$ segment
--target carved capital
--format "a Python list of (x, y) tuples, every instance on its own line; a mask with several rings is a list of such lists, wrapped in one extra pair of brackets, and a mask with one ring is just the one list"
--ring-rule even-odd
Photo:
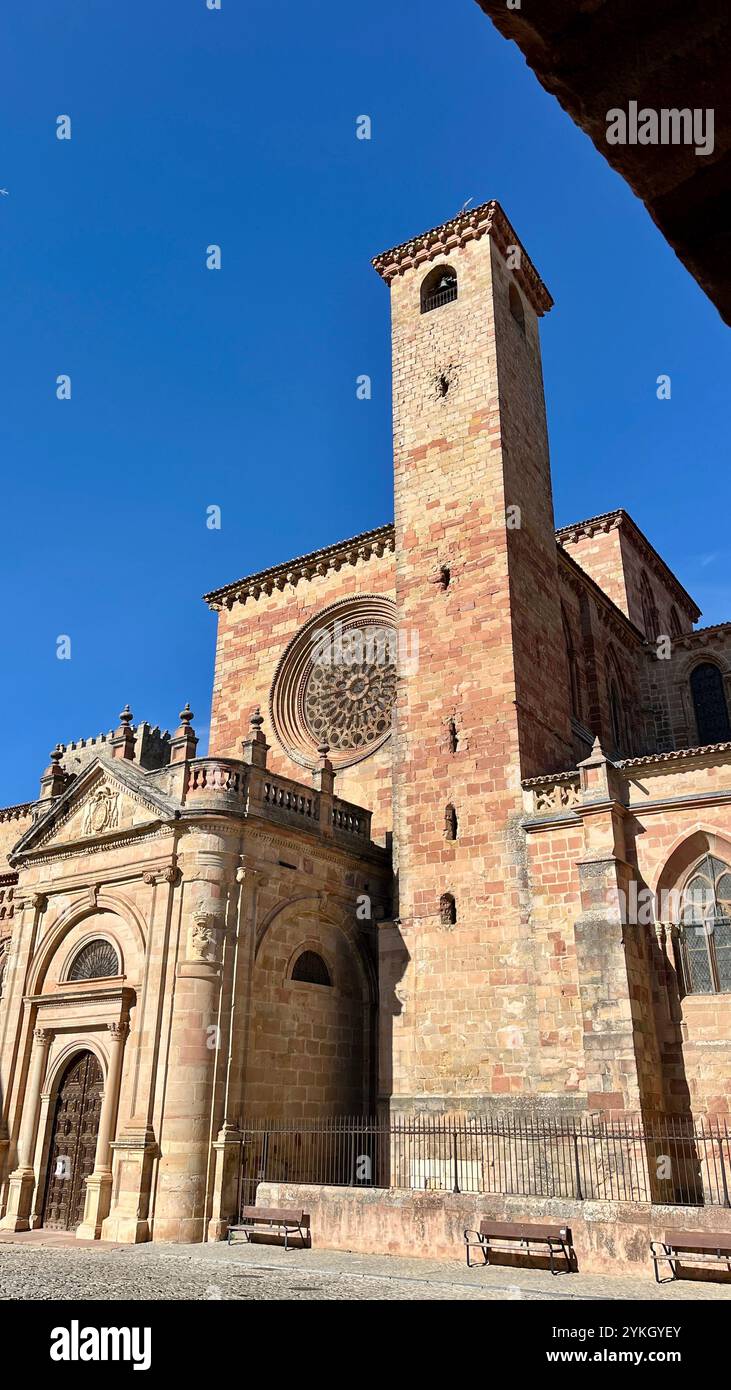
[(260, 886), (266, 886), (269, 880), (265, 870), (253, 863), (244, 862), (236, 869), (236, 881), (240, 884), (248, 880)]
[(34, 1029), (33, 1034), (36, 1046), (40, 1048), (46, 1046), (53, 1039), (53, 1030), (39, 1026)]
[(129, 1022), (123, 1020), (108, 1023), (108, 1030), (110, 1034), (112, 1042), (122, 1043), (129, 1032)]
[(153, 885), (159, 883), (175, 884), (179, 882), (181, 875), (179, 869), (171, 865), (164, 868), (146, 870), (143, 875), (143, 880), (146, 884)]
[(36, 892), (31, 895), (29, 900), (34, 909), (41, 913), (45, 911), (48, 903), (48, 895), (41, 892)]

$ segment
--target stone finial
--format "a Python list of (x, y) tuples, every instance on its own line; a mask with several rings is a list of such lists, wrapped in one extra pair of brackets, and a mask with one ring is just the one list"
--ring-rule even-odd
[(257, 704), (250, 715), (250, 727), (248, 737), (242, 741), (243, 761), (252, 766), (266, 768), (269, 748), (262, 728), (264, 720)]
[(61, 794), (65, 788), (68, 778), (62, 766), (64, 748), (60, 743), (55, 746), (50, 755), (50, 763), (42, 776), (40, 786), (40, 800), (51, 799)]
[(120, 723), (110, 742), (113, 757), (129, 760), (134, 760), (136, 738), (132, 723), (133, 716), (128, 703), (121, 712), (119, 716)]
[(313, 786), (322, 792), (332, 795), (334, 787), (335, 775), (333, 765), (329, 758), (330, 745), (324, 737), (317, 749), (318, 761), (313, 771)]
[(187, 701), (184, 709), (179, 713), (180, 724), (170, 742), (171, 756), (171, 763), (190, 760), (195, 757), (198, 739), (192, 726), (194, 715)]
[(623, 801), (623, 780), (620, 772), (604, 751), (598, 735), (594, 741), (591, 752), (588, 757), (578, 763), (580, 775), (581, 799), (582, 804), (606, 800)]

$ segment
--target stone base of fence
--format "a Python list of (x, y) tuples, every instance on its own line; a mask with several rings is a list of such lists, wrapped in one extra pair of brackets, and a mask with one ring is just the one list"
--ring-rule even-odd
[[(463, 1229), (476, 1227), (482, 1218), (567, 1224), (571, 1227), (579, 1271), (590, 1274), (647, 1276), (649, 1297), (654, 1297), (653, 1271), (649, 1256), (649, 1241), (662, 1238), (665, 1230), (678, 1229), (728, 1233), (731, 1228), (731, 1209), (720, 1207), (653, 1206), (647, 1203), (574, 1201), (562, 1199), (364, 1188), (360, 1189), (299, 1184), (261, 1182), (255, 1198), (259, 1206), (304, 1209), (310, 1216), (313, 1248), (455, 1260), (464, 1260)], [(712, 1273), (696, 1269), (693, 1277), (728, 1279), (722, 1270)], [(500, 1256), (495, 1261), (523, 1265), (523, 1257)], [(538, 1253), (534, 1265), (547, 1264)]]

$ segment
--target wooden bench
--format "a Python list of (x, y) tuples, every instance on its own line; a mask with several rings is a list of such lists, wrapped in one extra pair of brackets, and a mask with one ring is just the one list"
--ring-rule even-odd
[(551, 1274), (558, 1274), (554, 1258), (556, 1253), (562, 1254), (567, 1263), (567, 1272), (571, 1272), (574, 1266), (571, 1229), (566, 1226), (526, 1223), (511, 1223), (485, 1219), (480, 1222), (479, 1231), (464, 1230), (467, 1264), (471, 1268), (470, 1253), (471, 1248), (481, 1248), (484, 1264), (489, 1264), (489, 1257), (496, 1241), (509, 1249), (517, 1241), (529, 1254), (531, 1245), (545, 1245), (548, 1249)]
[(264, 1227), (271, 1231), (276, 1230), (284, 1234), (284, 1249), (289, 1250), (288, 1240), (289, 1234), (295, 1232), (299, 1234), (303, 1245), (308, 1241), (305, 1232), (309, 1232), (309, 1218), (302, 1210), (289, 1210), (251, 1206), (242, 1208), (239, 1224), (229, 1226), (227, 1239), (229, 1246), (232, 1242), (232, 1236), (236, 1233), (243, 1233), (248, 1243), (251, 1235), (257, 1227)]
[(731, 1271), (731, 1234), (725, 1233), (689, 1231), (665, 1231), (663, 1241), (650, 1241), (650, 1251), (654, 1266), (656, 1283), (671, 1282), (667, 1278), (661, 1280), (659, 1274), (659, 1263), (666, 1260), (669, 1264), (672, 1272), (671, 1279), (678, 1279), (677, 1267), (681, 1262), (690, 1263), (702, 1266), (725, 1262), (727, 1270)]

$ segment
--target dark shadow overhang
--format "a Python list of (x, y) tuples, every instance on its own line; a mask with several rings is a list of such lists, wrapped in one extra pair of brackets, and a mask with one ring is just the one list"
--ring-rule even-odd
[[(515, 41), (543, 87), (552, 94), (639, 197), (672, 248), (715, 305), (726, 322), (731, 324), (731, 291), (729, 229), (731, 222), (731, 139), (726, 115), (731, 84), (731, 6), (727, 0), (704, 0), (704, 4), (688, 4), (687, 0), (533, 0), (522, 0), (521, 8), (509, 8), (505, 0), (476, 0), (505, 38)], [(714, 110), (713, 153), (697, 155), (693, 144), (608, 144), (607, 112), (618, 107), (627, 112), (631, 101), (656, 111)]]

